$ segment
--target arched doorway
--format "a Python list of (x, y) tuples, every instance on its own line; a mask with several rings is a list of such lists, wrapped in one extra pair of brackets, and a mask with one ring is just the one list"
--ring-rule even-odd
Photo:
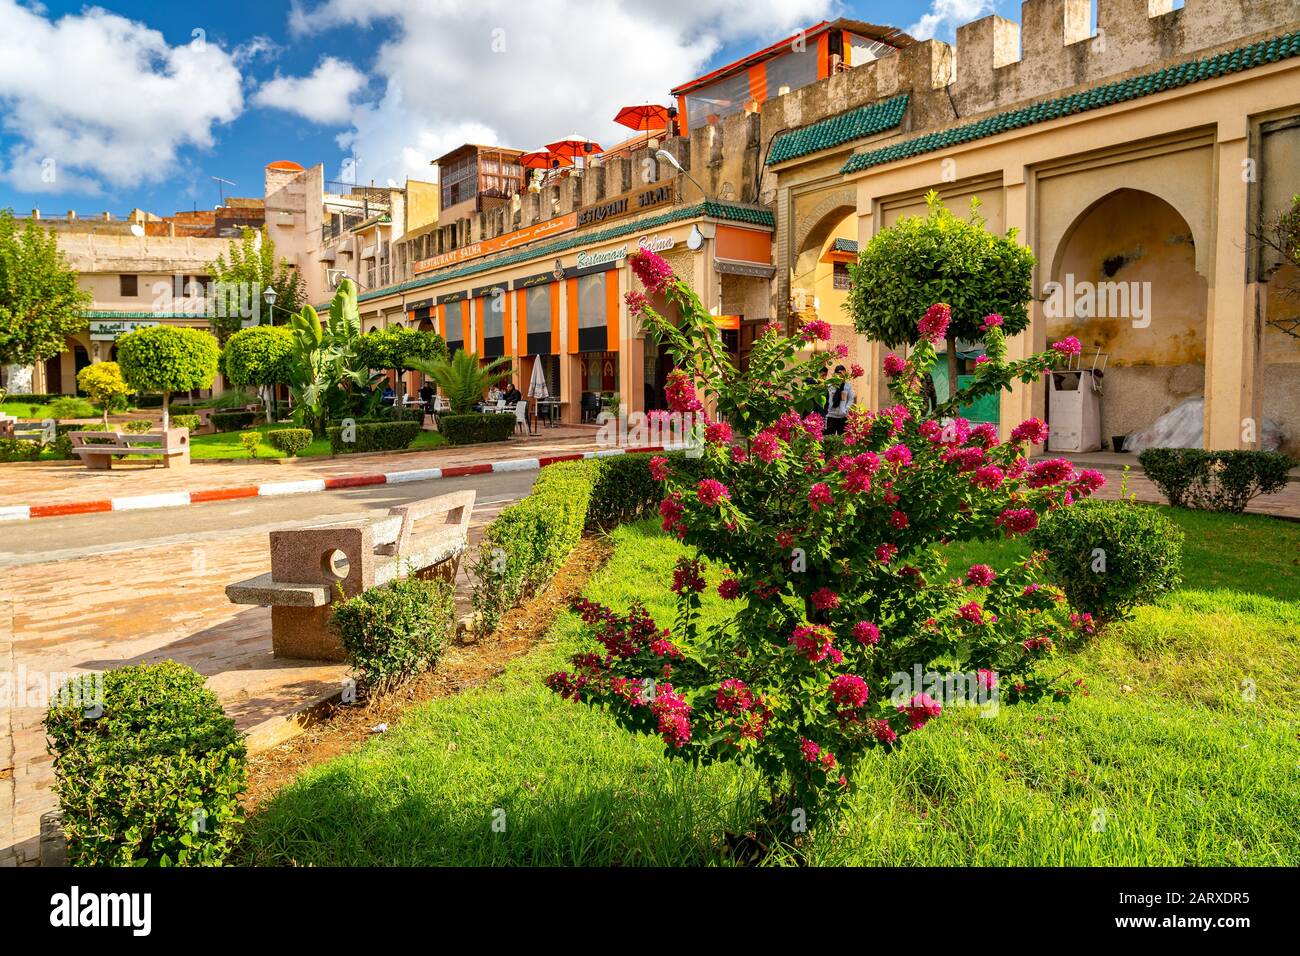
[(1049, 285), (1044, 290), (1043, 310), (1048, 343), (1073, 335), (1083, 344), (1082, 367), (1105, 367), (1100, 382), (1101, 434), (1104, 448), (1113, 436), (1126, 436), (1149, 426), (1190, 397), (1204, 396), (1208, 283), (1197, 270), (1196, 238), (1186, 219), (1169, 202), (1149, 192), (1125, 188), (1107, 194), (1079, 215), (1065, 234), (1053, 258)]

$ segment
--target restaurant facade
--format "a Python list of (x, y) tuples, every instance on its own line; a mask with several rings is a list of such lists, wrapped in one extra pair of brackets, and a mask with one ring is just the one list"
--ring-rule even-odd
[[(410, 280), (360, 295), (363, 333), (394, 324), (442, 334), (452, 355), (459, 349), (477, 353), (483, 361), (504, 357), (512, 359), (512, 380), (526, 393), (538, 362), (560, 419), (572, 423), (591, 420), (614, 400), (627, 413), (664, 407), (663, 388), (672, 364), (645, 335), (624, 301), (628, 291), (642, 290), (629, 265), (629, 257), (640, 248), (657, 252), (695, 290), (718, 323), (728, 346), (741, 361), (755, 330), (771, 318), (771, 210), (757, 205), (684, 198), (674, 177), (576, 205), (569, 211), (492, 233), (449, 252), (412, 263)], [(403, 384), (408, 395), (418, 391), (418, 377), (412, 372)], [(589, 174), (618, 179), (618, 169), (590, 170)]]

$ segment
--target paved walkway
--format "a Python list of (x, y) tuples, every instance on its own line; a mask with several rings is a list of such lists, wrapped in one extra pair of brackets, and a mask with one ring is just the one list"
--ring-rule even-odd
[(210, 490), (254, 486), (267, 483), (344, 477), (390, 471), (451, 467), (525, 457), (544, 457), (596, 450), (596, 427), (569, 425), (542, 429), (539, 436), (486, 444), (441, 448), (423, 452), (361, 454), (276, 461), (193, 461), (188, 468), (167, 469), (148, 462), (115, 462), (111, 471), (90, 471), (78, 461), (0, 464), (0, 506), (45, 505), (177, 492), (194, 489)]
[[(0, 664), (27, 693), (14, 709), (0, 705), (0, 866), (36, 864), (40, 814), (54, 808), (52, 759), (46, 752), (42, 721), (49, 687), (59, 687), (65, 675), (170, 659), (192, 666), (203, 675), (241, 731), (289, 714), (304, 705), (341, 689), (347, 665), (278, 659), (272, 656), (269, 609), (231, 605), (224, 592), (225, 585), (269, 570), (267, 533), (260, 529), (181, 549), (172, 544), (140, 548), (111, 555), (6, 568), (4, 596), (0, 599)], [(509, 500), (476, 505), (470, 532), (471, 549), (478, 544), (483, 529)], [(464, 612), (468, 562), (462, 563), (460, 605)], [(443, 493), (438, 482), (425, 484), (424, 494)], [(349, 514), (366, 509), (346, 504)]]

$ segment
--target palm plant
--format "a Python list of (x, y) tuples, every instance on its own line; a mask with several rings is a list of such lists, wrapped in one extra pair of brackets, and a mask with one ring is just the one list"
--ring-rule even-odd
[(513, 368), (508, 357), (493, 359), (484, 366), (480, 366), (477, 353), (458, 350), (451, 359), (409, 359), (405, 367), (421, 372), (433, 380), (443, 391), (453, 414), (464, 414), (469, 412), (491, 386), (505, 380), (512, 374)]
[(328, 320), (323, 324), (314, 308), (308, 305), (290, 319), (294, 337), (293, 376), (290, 384), (295, 420), (318, 436), (323, 435), (327, 424), (349, 414), (353, 390), (362, 391), (372, 387), (383, 375), (372, 375), (368, 369), (358, 367), (354, 345), (361, 335), (355, 284), (349, 279), (344, 279), (331, 303)]

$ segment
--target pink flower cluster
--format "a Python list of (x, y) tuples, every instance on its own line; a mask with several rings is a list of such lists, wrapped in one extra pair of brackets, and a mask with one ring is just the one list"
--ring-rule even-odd
[(715, 479), (707, 478), (697, 482), (697, 498), (701, 505), (708, 507), (716, 507), (720, 502), (731, 499), (728, 487)]
[(652, 479), (659, 482), (667, 481), (668, 475), (668, 459), (662, 456), (655, 456), (650, 459), (649, 467)]
[(810, 763), (815, 763), (829, 770), (835, 767), (836, 761), (834, 754), (829, 751), (823, 751), (819, 745), (807, 738), (802, 738), (800, 742), (800, 750), (805, 760)]
[(730, 678), (723, 681), (720, 685), (716, 697), (716, 704), (721, 711), (733, 715), (750, 709), (754, 702), (753, 694), (743, 680), (735, 678)]
[(1008, 537), (1027, 533), (1035, 529), (1038, 525), (1038, 516), (1032, 509), (1022, 508), (1020, 509), (1005, 509), (994, 522), (996, 526), (1001, 527)]
[(925, 693), (917, 693), (907, 703), (898, 705), (898, 711), (906, 715), (911, 729), (918, 730), (924, 727), (929, 720), (938, 717), (942, 712), (941, 704)]
[(725, 421), (718, 420), (707, 424), (705, 430), (705, 437), (706, 441), (713, 444), (724, 445), (729, 444), (732, 439), (732, 430), (730, 425)]
[(694, 383), (688, 374), (681, 369), (674, 369), (668, 376), (665, 386), (665, 397), (671, 411), (680, 413), (697, 412), (702, 410), (703, 406), (697, 395)]
[(698, 559), (691, 560), (681, 557), (674, 568), (672, 589), (674, 593), (681, 594), (688, 591), (697, 593), (704, 592), (706, 585), (702, 573), (702, 562)]
[(885, 356), (883, 366), (885, 373), (891, 377), (896, 377), (904, 372), (906, 368), (906, 363), (902, 358), (893, 354)]
[(674, 278), (674, 273), (666, 261), (659, 255), (644, 249), (639, 249), (627, 258), (637, 277), (650, 292), (655, 294), (664, 292)]
[(859, 621), (854, 625), (853, 632), (855, 638), (861, 643), (868, 646), (872, 646), (880, 643), (880, 632), (879, 628), (875, 623), (868, 621)]
[(630, 314), (639, 317), (649, 305), (649, 300), (641, 291), (634, 290), (627, 293), (625, 297), (625, 301), (628, 306)]
[(840, 597), (836, 592), (827, 587), (821, 587), (813, 592), (809, 597), (816, 609), (821, 610), (833, 610), (840, 606)]
[(829, 505), (833, 502), (831, 488), (824, 482), (817, 482), (811, 486), (807, 494), (807, 499), (812, 507), (813, 511), (818, 511), (822, 505)]
[(940, 303), (931, 306), (927, 311), (918, 324), (918, 329), (922, 337), (933, 343), (937, 343), (945, 338), (951, 318), (951, 309), (948, 305)]
[(856, 708), (863, 706), (868, 701), (869, 689), (866, 683), (860, 676), (843, 674), (835, 677), (830, 681), (829, 692), (834, 702), (841, 707)]
[(992, 328), (1002, 326), (1005, 322), (1001, 315), (994, 313), (986, 316), (979, 327), (980, 331), (986, 332)]
[(1063, 356), (1076, 356), (1080, 354), (1082, 350), (1081, 344), (1078, 338), (1073, 336), (1069, 336), (1058, 342), (1052, 344), (1051, 349), (1057, 352)]
[(997, 576), (995, 571), (989, 566), (985, 564), (976, 564), (969, 567), (966, 577), (967, 582), (973, 586), (986, 587), (990, 586)]
[(1011, 436), (1014, 442), (1025, 442), (1038, 445), (1044, 444), (1048, 436), (1048, 427), (1045, 422), (1037, 418), (1030, 418), (1016, 426), (1012, 431)]
[(726, 577), (719, 583), (718, 590), (719, 595), (725, 600), (735, 600), (741, 595), (741, 587), (739, 581), (731, 577)]
[(826, 320), (816, 319), (804, 324), (799, 331), (799, 339), (805, 343), (810, 343), (814, 341), (828, 341), (831, 335), (831, 326)]
[(658, 731), (666, 743), (675, 748), (680, 748), (690, 741), (692, 734), (689, 716), (692, 709), (670, 684), (664, 682), (657, 687), (650, 709), (658, 718)]
[(842, 660), (842, 653), (832, 645), (833, 635), (825, 625), (798, 625), (789, 639), (789, 644), (793, 646), (798, 654), (812, 663), (818, 663), (829, 658), (836, 664)]

